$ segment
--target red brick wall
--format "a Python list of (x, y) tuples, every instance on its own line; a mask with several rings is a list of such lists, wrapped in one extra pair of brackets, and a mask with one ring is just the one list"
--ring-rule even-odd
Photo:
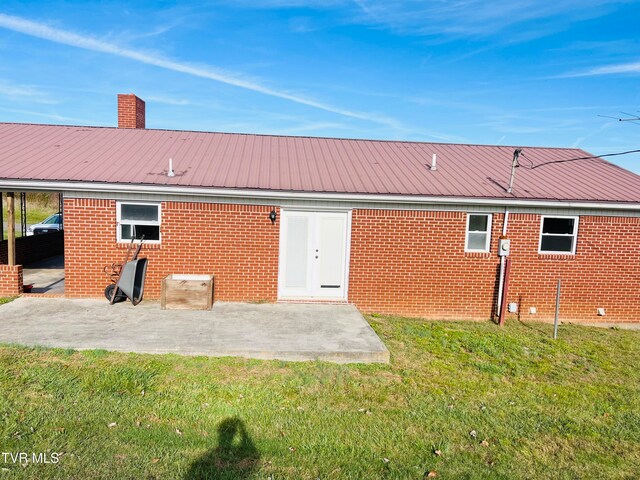
[[(365, 311), (444, 319), (488, 319), (494, 314), (499, 263), (497, 252), (498, 238), (502, 231), (503, 214), (493, 214), (491, 254), (472, 254), (464, 252), (466, 212), (433, 212), (354, 210), (352, 220), (352, 232), (349, 299)], [(640, 218), (580, 216), (576, 255), (538, 255), (541, 215), (513, 214), (509, 217), (508, 236), (511, 240), (511, 282), (508, 301), (520, 303), (520, 318), (551, 321), (554, 315), (556, 282), (559, 276), (563, 282), (560, 316), (563, 321), (640, 321)], [(605, 308), (606, 317), (597, 316), (598, 307)], [(529, 306), (537, 307), (537, 315), (529, 315)]]
[(133, 94), (119, 94), (117, 98), (118, 100), (118, 128), (131, 128), (144, 129), (146, 121), (145, 102)]
[(352, 217), (351, 253), (349, 289), (349, 299), (364, 311), (446, 319), (491, 318), (497, 293), (497, 269), (500, 264), (496, 254), (498, 237), (502, 226), (502, 214), (493, 215), (491, 247), (492, 253), (464, 253), (466, 214), (462, 212), (391, 211), (373, 210), (354, 210)]
[[(195, 203), (162, 202), (161, 245), (144, 244), (141, 255), (149, 257), (145, 294), (145, 298), (159, 298), (162, 278), (171, 273), (215, 274), (214, 300), (237, 301), (276, 301), (277, 294), (279, 221), (274, 226), (268, 218), (272, 207)], [(123, 262), (128, 244), (116, 243), (116, 202), (112, 200), (65, 199), (65, 293), (69, 296), (101, 296), (108, 280), (102, 271), (104, 266), (113, 262)]]
[(0, 265), (0, 297), (7, 297), (16, 296), (22, 293), (23, 287), (23, 267), (20, 265), (11, 266), (7, 265)]
[[(499, 258), (497, 248), (504, 215), (493, 213), (491, 253), (464, 253), (466, 212), (389, 211), (355, 209), (352, 218), (349, 300), (363, 311), (445, 319), (487, 319), (494, 315), (498, 285)], [(508, 302), (519, 302), (521, 319), (552, 320), (557, 277), (562, 277), (561, 319), (567, 321), (640, 321), (640, 219), (630, 218), (580, 216), (576, 256), (538, 255), (540, 215), (511, 214), (508, 235), (511, 240), (512, 271)], [(172, 273), (213, 273), (215, 277), (215, 299), (233, 301), (277, 301), (279, 221), (273, 226), (267, 217), (272, 207), (192, 203), (162, 202), (162, 245), (145, 245), (142, 253), (150, 258), (145, 295), (149, 298), (159, 298), (161, 278)], [(122, 262), (127, 244), (116, 244), (116, 202), (112, 200), (65, 199), (65, 236), (66, 294), (72, 296), (100, 296), (108, 281), (102, 272), (103, 266), (115, 261)], [(606, 317), (597, 317), (598, 307), (606, 309)], [(537, 308), (537, 315), (528, 314), (530, 305)]]
[[(520, 317), (524, 319), (535, 318), (552, 320), (554, 315), (556, 289), (558, 277), (562, 280), (560, 315), (562, 320), (587, 321), (640, 321), (640, 218), (580, 216), (575, 255), (559, 255), (537, 254), (540, 231), (540, 215), (511, 215), (509, 222), (509, 236), (512, 240), (512, 251), (511, 284), (509, 290), (509, 302), (518, 302), (520, 306)], [(605, 308), (606, 315), (602, 317), (597, 316), (597, 308)], [(537, 307), (537, 315), (529, 315), (529, 306)]]

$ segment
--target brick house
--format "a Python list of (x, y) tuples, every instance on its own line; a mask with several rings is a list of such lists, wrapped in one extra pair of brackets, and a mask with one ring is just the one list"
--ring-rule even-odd
[[(562, 278), (561, 312), (563, 321), (640, 322), (640, 176), (576, 149), (526, 147), (516, 154), (513, 147), (295, 137), (154, 130), (145, 129), (145, 103), (134, 95), (118, 95), (118, 128), (81, 127), (0, 123), (0, 191), (60, 191), (64, 196), (65, 294), (70, 297), (101, 296), (107, 282), (102, 267), (123, 257), (131, 236), (145, 235), (144, 253), (149, 259), (145, 297), (159, 298), (162, 277), (172, 273), (214, 273), (216, 301), (336, 301), (353, 303), (363, 311), (448, 319), (486, 319), (496, 315), (498, 303), (518, 304), (515, 314), (527, 319), (552, 320), (557, 279)], [(501, 303), (506, 257), (499, 256), (500, 236), (510, 239), (508, 294)], [(19, 268), (0, 265), (0, 296), (5, 285), (16, 286)]]

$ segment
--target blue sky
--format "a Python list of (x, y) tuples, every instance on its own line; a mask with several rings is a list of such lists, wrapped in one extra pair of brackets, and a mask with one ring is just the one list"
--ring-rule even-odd
[[(289, 0), (200, 2), (28, 1), (3, 0), (0, 8), (0, 121), (111, 126), (116, 125), (116, 93), (134, 93), (147, 101), (147, 128), (154, 128), (489, 144), (579, 147), (596, 154), (640, 149), (640, 122), (621, 122), (604, 116), (640, 115), (640, 2), (603, 0), (509, 1), (461, 1)], [(610, 158), (614, 162), (640, 174), (640, 154)]]

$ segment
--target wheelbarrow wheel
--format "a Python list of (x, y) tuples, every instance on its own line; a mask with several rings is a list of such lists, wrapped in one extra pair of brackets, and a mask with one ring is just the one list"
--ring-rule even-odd
[[(116, 287), (116, 285), (114, 284), (110, 284), (105, 288), (104, 293), (107, 300), (111, 301), (111, 296), (112, 298), (113, 291)], [(125, 294), (119, 289), (118, 289), (115, 296), (114, 301), (114, 303), (118, 303), (126, 301), (127, 298)]]

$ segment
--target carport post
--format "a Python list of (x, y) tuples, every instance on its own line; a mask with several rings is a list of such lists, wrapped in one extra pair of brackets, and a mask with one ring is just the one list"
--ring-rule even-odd
[(15, 203), (14, 192), (7, 192), (7, 214), (8, 230), (7, 228), (8, 236), (8, 255), (7, 262), (9, 266), (16, 266), (15, 245)]
[(4, 226), (3, 211), (2, 192), (0, 192), (0, 242), (4, 240)]
[(26, 222), (27, 220), (26, 209), (27, 205), (26, 198), (26, 192), (20, 192), (20, 206), (21, 228), (21, 236), (25, 237), (27, 232), (27, 226)]

